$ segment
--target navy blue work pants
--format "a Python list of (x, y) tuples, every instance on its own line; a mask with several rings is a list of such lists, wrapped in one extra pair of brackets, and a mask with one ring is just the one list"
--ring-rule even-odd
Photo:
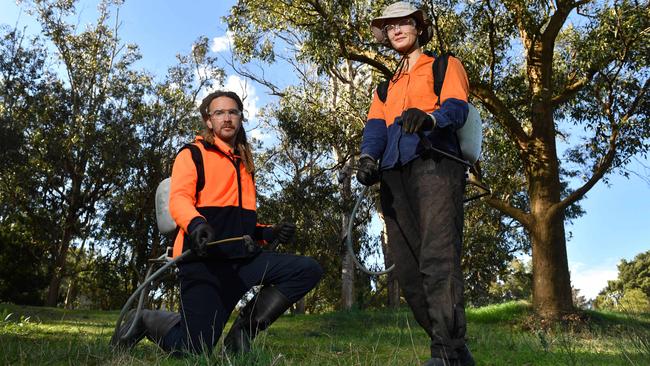
[(180, 280), (181, 304), (181, 321), (164, 336), (160, 347), (167, 351), (191, 352), (195, 353), (210, 352), (216, 344), (231, 313), (242, 296), (255, 285), (272, 285), (293, 303), (300, 299), (315, 286), (322, 276), (322, 268), (313, 258), (267, 251), (263, 251), (253, 258), (221, 260), (211, 259), (178, 264), (178, 276)]
[(382, 172), (380, 192), (381, 204), (387, 228), (388, 244), (394, 257), (395, 269), (399, 284), (416, 320), (430, 336), (432, 357), (455, 359), (457, 349), (464, 346), (466, 324), (463, 291), (463, 278), (461, 268), (461, 257), (463, 222), (464, 167), (452, 160), (425, 155), (403, 166)]

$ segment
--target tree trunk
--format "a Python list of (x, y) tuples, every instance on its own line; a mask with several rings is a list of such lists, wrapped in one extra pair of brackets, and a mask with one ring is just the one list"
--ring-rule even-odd
[(302, 298), (294, 304), (293, 310), (293, 314), (305, 314), (305, 303), (304, 298)]
[[(349, 251), (344, 249), (343, 251), (342, 260), (341, 279), (342, 283), (341, 294), (341, 298), (342, 308), (347, 310), (351, 309), (354, 304), (354, 293), (355, 271), (355, 266), (354, 261)], [(344, 178), (341, 184), (341, 195), (345, 202), (351, 202), (351, 163), (349, 162), (343, 166), (341, 174)], [(342, 228), (340, 237), (343, 244), (346, 239), (347, 231), (350, 218), (347, 212), (342, 212)]]
[(354, 304), (354, 263), (352, 258), (349, 252), (345, 251), (342, 262), (342, 268), (341, 275), (342, 281), (341, 298), (342, 308), (346, 310), (351, 309)]
[(63, 267), (59, 265), (57, 260), (57, 264), (54, 269), (50, 282), (48, 290), (48, 294), (46, 299), (45, 306), (56, 307), (58, 303), (59, 292), (62, 278)]
[(65, 228), (59, 251), (55, 251), (55, 263), (52, 269), (51, 278), (46, 299), (45, 306), (56, 307), (58, 303), (59, 293), (61, 284), (63, 277), (71, 236), (71, 229)]
[(573, 311), (572, 295), (566, 248), (566, 243), (564, 225), (564, 215), (558, 215), (554, 218), (544, 218), (538, 221), (531, 233), (533, 266), (533, 304), (537, 314), (547, 319), (559, 319), (564, 315)]
[(65, 309), (74, 309), (74, 303), (76, 300), (78, 293), (78, 287), (76, 279), (72, 278), (70, 281), (67, 291), (64, 306)]
[(564, 210), (556, 210), (556, 205), (560, 202), (562, 187), (559, 178), (559, 166), (554, 137), (552, 116), (544, 114), (540, 119), (545, 119), (545, 123), (538, 122), (538, 126), (546, 126), (546, 129), (540, 128), (540, 133), (530, 146), (530, 150), (536, 152), (532, 155), (537, 159), (527, 159), (528, 164), (529, 190), (532, 220), (528, 228), (532, 245), (533, 277), (533, 305), (536, 313), (544, 318), (555, 320), (559, 319), (564, 315), (573, 311), (571, 287), (566, 248), (566, 241), (564, 225)]
[[(387, 302), (387, 306), (392, 309), (399, 307), (400, 303), (400, 290), (396, 275), (394, 271), (392, 271), (387, 274), (387, 291), (388, 295)], [(380, 236), (381, 244), (383, 249), (384, 263), (386, 269), (390, 268), (394, 263), (390, 249), (387, 244), (387, 237), (385, 228), (385, 224)]]

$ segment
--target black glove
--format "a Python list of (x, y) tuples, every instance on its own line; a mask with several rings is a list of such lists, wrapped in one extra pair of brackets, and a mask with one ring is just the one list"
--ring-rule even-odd
[(215, 235), (213, 228), (205, 220), (193, 226), (190, 232), (190, 248), (197, 256), (202, 257), (207, 257), (207, 244), (214, 241)]
[(274, 239), (277, 239), (278, 243), (285, 244), (289, 242), (294, 236), (296, 231), (296, 227), (295, 223), (285, 222), (280, 222), (282, 223), (275, 224), (272, 229)]
[(435, 121), (433, 117), (425, 112), (417, 108), (410, 108), (402, 112), (400, 119), (400, 123), (405, 133), (414, 133), (418, 132), (422, 130), (429, 130), (435, 127)]
[(358, 181), (365, 186), (369, 186), (373, 185), (379, 181), (379, 168), (376, 160), (369, 156), (365, 155), (360, 158), (358, 163), (357, 172), (356, 176)]

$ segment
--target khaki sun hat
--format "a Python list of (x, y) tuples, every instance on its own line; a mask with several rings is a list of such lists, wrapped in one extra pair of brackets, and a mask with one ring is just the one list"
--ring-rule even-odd
[(390, 45), (389, 41), (386, 36), (383, 30), (384, 24), (386, 20), (411, 16), (417, 20), (419, 27), (424, 27), (424, 28), (418, 38), (418, 42), (419, 46), (423, 46), (431, 40), (433, 33), (432, 23), (426, 14), (421, 10), (406, 2), (400, 1), (387, 6), (380, 17), (374, 18), (371, 22), (371, 29), (374, 36), (379, 43)]

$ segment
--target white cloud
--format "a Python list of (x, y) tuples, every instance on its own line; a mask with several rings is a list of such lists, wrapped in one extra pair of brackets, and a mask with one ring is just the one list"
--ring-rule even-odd
[(214, 67), (206, 65), (199, 65), (195, 71), (194, 72), (194, 73), (198, 80), (209, 79), (215, 80), (216, 79), (220, 76), (220, 70), (218, 67)]
[(225, 35), (213, 38), (212, 43), (210, 48), (212, 52), (229, 51), (232, 47), (232, 43), (233, 34), (231, 31), (227, 31)]
[(602, 289), (606, 287), (608, 280), (615, 280), (618, 276), (618, 271), (616, 264), (608, 265), (609, 266), (604, 265), (597, 267), (588, 267), (583, 263), (571, 263), (570, 268), (572, 286), (580, 290), (579, 294), (583, 296), (587, 299), (594, 299)]
[(244, 112), (248, 120), (256, 119), (259, 111), (257, 104), (259, 97), (257, 96), (257, 92), (250, 82), (236, 75), (228, 76), (224, 85), (223, 86), (223, 90), (232, 91), (238, 94), (244, 103)]
[(264, 141), (264, 140), (269, 138), (270, 136), (269, 134), (262, 131), (261, 128), (258, 127), (251, 130), (247, 130), (249, 136), (258, 140)]

